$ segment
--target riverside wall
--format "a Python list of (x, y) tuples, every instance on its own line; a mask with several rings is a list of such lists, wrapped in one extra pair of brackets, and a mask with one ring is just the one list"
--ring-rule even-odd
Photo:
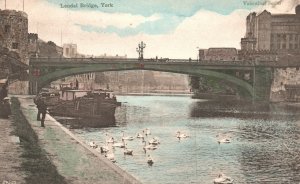
[(107, 184), (140, 184), (140, 181), (119, 167), (91, 148), (80, 139), (49, 115), (46, 115), (45, 128), (40, 127), (40, 121), (36, 121), (37, 109), (32, 101), (33, 96), (18, 96), (21, 106), (22, 112), (34, 131), (37, 135), (40, 146), (47, 154), (50, 160), (56, 167), (59, 174), (64, 177), (67, 183), (76, 184), (88, 184), (92, 183)]
[[(283, 102), (287, 101), (288, 91), (285, 86), (288, 85), (293, 85), (295, 86), (300, 85), (300, 72), (299, 68), (295, 67), (288, 67), (286, 68), (280, 68), (274, 69), (273, 77), (273, 81), (271, 87), (270, 101), (273, 102)], [(296, 101), (297, 101), (297, 99), (293, 99)], [(297, 96), (294, 97), (297, 98)]]

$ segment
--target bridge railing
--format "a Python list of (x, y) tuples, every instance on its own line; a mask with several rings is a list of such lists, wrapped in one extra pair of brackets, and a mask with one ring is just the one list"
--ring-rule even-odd
[(42, 62), (61, 63), (59, 62), (81, 63), (140, 63), (163, 64), (180, 64), (184, 65), (188, 64), (193, 65), (218, 66), (254, 66), (277, 67), (286, 67), (293, 66), (298, 67), (300, 66), (300, 62), (282, 61), (267, 61), (259, 60), (255, 61), (251, 60), (200, 60), (178, 59), (171, 59), (167, 58), (159, 59), (146, 59), (140, 60), (136, 58), (31, 58), (29, 61), (35, 63)]
[(87, 63), (115, 63), (113, 62), (122, 63), (120, 62), (128, 63), (126, 62), (133, 63), (142, 63), (163, 64), (170, 64), (174, 63), (179, 64), (190, 64), (209, 65), (235, 65), (252, 66), (254, 62), (246, 61), (231, 61), (217, 60), (219, 61), (213, 60), (204, 60), (198, 61), (200, 60), (179, 59), (171, 59), (167, 58), (159, 59), (146, 59), (140, 60), (136, 58), (32, 58), (31, 57), (30, 62), (50, 62), (57, 63), (61, 62), (80, 63), (84, 62)]

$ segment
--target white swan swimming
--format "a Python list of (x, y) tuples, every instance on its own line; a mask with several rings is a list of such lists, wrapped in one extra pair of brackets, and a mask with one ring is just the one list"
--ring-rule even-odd
[(114, 143), (115, 142), (113, 137), (108, 138), (108, 134), (106, 134), (106, 143)]
[(98, 149), (100, 149), (100, 153), (105, 153), (109, 152), (110, 149), (107, 144), (102, 146)]
[(187, 135), (183, 133), (182, 133), (179, 131), (177, 131), (176, 136), (177, 138), (181, 139), (182, 138), (186, 138), (191, 137)]
[(122, 132), (123, 132), (122, 140), (133, 140), (135, 138), (131, 136), (126, 136), (126, 138), (123, 130)]
[(218, 140), (219, 145), (221, 143), (230, 143), (232, 141), (228, 138), (222, 138)]
[(155, 137), (153, 138), (148, 141), (150, 143), (148, 144), (156, 145), (160, 144), (160, 142), (158, 138)]
[(221, 143), (231, 143), (231, 136), (225, 135), (227, 134), (223, 135), (220, 134), (220, 133), (215, 137), (218, 137), (218, 141), (219, 145)]
[(98, 147), (94, 141), (90, 141), (92, 142), (89, 142), (89, 146), (95, 149), (96, 148)]
[(99, 145), (96, 149), (97, 152), (100, 153), (105, 153), (109, 152), (109, 150), (108, 146), (100, 146), (99, 148)]
[(154, 150), (158, 148), (157, 146), (152, 144), (146, 145), (146, 141), (145, 144), (143, 148), (144, 150), (148, 150), (146, 149), (150, 150)]
[[(144, 135), (140, 133), (137, 133), (136, 137), (139, 138), (144, 138)], [(144, 131), (143, 130), (143, 132), (144, 132)]]
[(216, 179), (214, 179), (214, 184), (233, 184), (233, 182), (234, 180), (222, 173), (221, 174), (220, 173)]
[(123, 155), (133, 155), (133, 150), (131, 149), (127, 149), (126, 146), (127, 145), (125, 145), (123, 153), (125, 154)]
[(125, 143), (123, 139), (122, 142), (119, 142), (113, 143), (112, 147), (113, 145), (113, 147), (117, 147), (124, 148), (125, 147)]

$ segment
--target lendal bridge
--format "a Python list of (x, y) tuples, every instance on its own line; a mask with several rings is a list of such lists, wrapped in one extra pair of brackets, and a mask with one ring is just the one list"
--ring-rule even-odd
[(237, 86), (238, 92), (241, 96), (251, 98), (257, 101), (268, 101), (270, 96), (270, 90), (273, 78), (273, 72), (274, 68), (299, 67), (298, 63), (294, 64), (288, 63), (279, 65), (278, 62), (270, 61), (202, 61), (178, 59), (163, 59), (159, 60), (147, 59), (132, 59), (110, 58), (31, 58), (29, 64), (29, 90), (30, 94), (37, 94), (41, 88), (58, 79), (73, 75), (94, 72), (118, 71), (127, 70), (147, 70), (185, 74), (192, 76), (206, 76), (221, 79)]

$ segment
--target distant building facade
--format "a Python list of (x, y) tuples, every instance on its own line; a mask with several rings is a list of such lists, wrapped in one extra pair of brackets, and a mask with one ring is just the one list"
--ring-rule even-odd
[(26, 13), (21, 11), (9, 10), (0, 10), (0, 45), (5, 48), (7, 48), (11, 51), (14, 51), (18, 53), (21, 59), (21, 62), (28, 64), (28, 46), (27, 48), (28, 42), (28, 17)]
[(296, 8), (296, 14), (272, 14), (265, 10), (262, 13), (258, 14), (254, 12), (249, 14), (246, 19), (246, 32), (245, 37), (241, 39), (241, 50), (274, 50), (280, 53), (300, 53), (300, 4)]
[(73, 58), (77, 57), (77, 44), (73, 44), (72, 43), (68, 44), (63, 44), (63, 56), (67, 58)]

